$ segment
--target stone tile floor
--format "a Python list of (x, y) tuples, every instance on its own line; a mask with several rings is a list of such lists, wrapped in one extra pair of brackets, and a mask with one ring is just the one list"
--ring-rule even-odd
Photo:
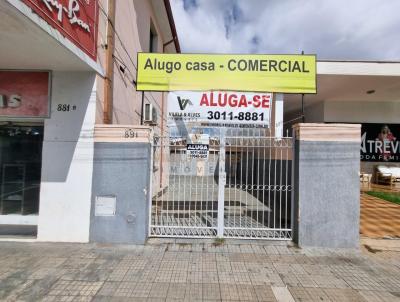
[(361, 193), (360, 200), (360, 235), (372, 238), (400, 238), (400, 205), (378, 198), (369, 195), (365, 193)]
[(177, 241), (152, 240), (145, 246), (113, 246), (86, 244), (64, 244), (0, 242), (0, 301), (7, 301), (267, 301), (400, 301), (400, 252), (387, 251), (308, 249), (300, 249), (287, 242), (269, 242), (253, 241), (227, 242), (221, 245), (215, 244), (211, 241)]
[(367, 191), (377, 191), (393, 193), (400, 193), (400, 184), (398, 183), (394, 185), (380, 185), (362, 182), (360, 187), (361, 191), (360, 200), (360, 235), (370, 238), (400, 238), (400, 205), (371, 196), (365, 193)]

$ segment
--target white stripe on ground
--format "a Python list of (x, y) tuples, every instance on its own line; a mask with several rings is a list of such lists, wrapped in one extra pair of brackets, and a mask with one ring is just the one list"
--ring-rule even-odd
[(293, 297), (287, 288), (288, 287), (278, 287), (272, 286), (272, 290), (278, 302), (295, 302), (294, 298)]

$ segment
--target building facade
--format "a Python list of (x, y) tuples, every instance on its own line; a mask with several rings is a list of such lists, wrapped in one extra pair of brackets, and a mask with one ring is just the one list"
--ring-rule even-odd
[[(191, 127), (190, 132), (171, 135), (168, 126), (167, 93), (136, 91), (137, 56), (139, 52), (180, 53), (180, 48), (169, 1), (153, 0), (118, 1), (114, 0), (72, 0), (54, 1), (32, 0), (7, 0), (0, 4), (0, 236), (7, 238), (18, 236), (38, 241), (65, 242), (145, 243), (148, 237), (221, 237), (294, 240), (303, 246), (354, 247), (358, 245), (359, 195), (359, 170), (370, 173), (380, 161), (369, 158), (360, 162), (360, 123), (366, 129), (379, 128), (370, 145), (379, 140), (379, 130), (384, 137), (379, 144), (382, 162), (397, 165), (392, 151), (385, 151), (382, 146), (386, 144), (399, 151), (394, 143), (400, 91), (399, 83), (400, 63), (390, 62), (317, 62), (317, 94), (310, 95), (282, 94), (271, 95), (269, 127), (255, 130), (222, 131), (205, 127)], [(192, 159), (187, 145), (205, 150), (206, 160)]]
[[(0, 234), (6, 237), (23, 235), (41, 241), (88, 242), (90, 235), (92, 200), (93, 166), (96, 124), (103, 129), (141, 127), (143, 131), (161, 134), (165, 130), (162, 120), (165, 114), (164, 93), (138, 93), (135, 88), (136, 68), (136, 56), (138, 52), (180, 52), (169, 1), (150, 1), (145, 0), (125, 1), (106, 0), (94, 1), (67, 1), (7, 0), (0, 3), (0, 38), (2, 42), (0, 48), (1, 103), (0, 110), (0, 145), (1, 179)], [(155, 122), (144, 120), (143, 111), (151, 106)]]

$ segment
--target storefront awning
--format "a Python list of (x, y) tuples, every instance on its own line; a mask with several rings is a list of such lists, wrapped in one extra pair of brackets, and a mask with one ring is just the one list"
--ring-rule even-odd
[[(308, 94), (304, 96), (304, 102), (306, 107), (314, 105), (320, 102), (329, 101), (334, 101), (391, 102), (400, 102), (400, 62), (372, 62), (328, 61), (319, 61), (317, 64), (317, 94)], [(292, 116), (301, 111), (301, 95), (297, 94), (286, 94), (284, 97), (285, 102), (284, 106), (285, 114)]]

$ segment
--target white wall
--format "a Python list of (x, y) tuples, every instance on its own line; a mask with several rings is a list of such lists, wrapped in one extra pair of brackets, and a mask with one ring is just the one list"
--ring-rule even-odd
[(399, 123), (400, 109), (400, 102), (387, 102), (381, 101), (377, 102), (355, 101), (350, 102), (344, 101), (332, 101), (328, 102), (324, 102), (324, 122), (365, 123)]
[[(42, 163), (42, 178), (40, 196), (38, 227), (38, 241), (88, 242), (89, 238), (90, 212), (93, 162), (93, 134), (95, 118), (96, 95), (95, 84), (95, 72), (54, 72), (52, 84), (52, 99), (51, 118), (45, 121)], [(71, 111), (57, 111), (58, 104), (69, 104)], [(76, 110), (71, 109), (75, 104)]]

